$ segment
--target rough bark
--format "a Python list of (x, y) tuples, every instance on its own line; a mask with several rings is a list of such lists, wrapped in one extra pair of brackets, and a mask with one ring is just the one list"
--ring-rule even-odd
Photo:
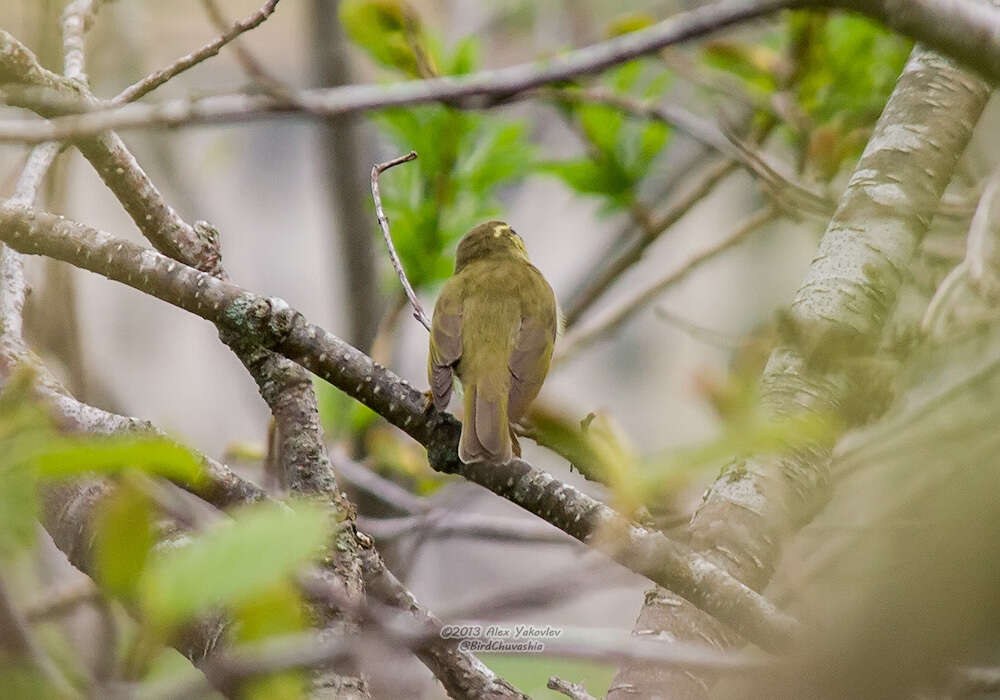
[(443, 472), (458, 473), (544, 519), (578, 539), (608, 554), (626, 567), (672, 589), (733, 625), (760, 645), (773, 650), (787, 647), (798, 625), (776, 610), (774, 606), (701, 556), (661, 534), (635, 525), (607, 506), (517, 459), (504, 465), (462, 464), (456, 456), (460, 425), (453, 416), (428, 407), (425, 396), (359, 350), (310, 322), (280, 299), (259, 297), (240, 287), (93, 228), (57, 216), (17, 207), (0, 206), (0, 239), (21, 252), (51, 256), (122, 282), (202, 317), (252, 343), (259, 344), (298, 363), (366, 405), (426, 446), (431, 466)]
[[(877, 345), (908, 266), (984, 106), (990, 90), (984, 82), (938, 54), (918, 46), (901, 75), (822, 240), (819, 251), (793, 301), (789, 321), (795, 332), (772, 353), (762, 379), (762, 405), (771, 415), (808, 414), (857, 420), (858, 397), (865, 397), (864, 377), (856, 371)], [(830, 480), (828, 446), (816, 444), (780, 460), (764, 455), (734, 461), (708, 490), (689, 527), (690, 544), (705, 557), (753, 589), (760, 591), (770, 578), (783, 541), (824, 505)], [(724, 648), (742, 642), (737, 635), (684, 600), (657, 588), (649, 592), (633, 632)], [(627, 664), (619, 670), (607, 697), (633, 700), (638, 697), (705, 698), (711, 679), (690, 673), (660, 669), (647, 664)]]

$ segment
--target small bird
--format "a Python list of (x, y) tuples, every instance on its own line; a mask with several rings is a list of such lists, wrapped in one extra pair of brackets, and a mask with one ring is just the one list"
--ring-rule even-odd
[(488, 221), (468, 231), (458, 245), (454, 274), (445, 284), (435, 306), (432, 318), (428, 370), (432, 401), (439, 410), (447, 409), (456, 374), (464, 388), (464, 416), (458, 454), (463, 463), (481, 461), (502, 464), (521, 452), (510, 424), (520, 419), (539, 392), (549, 368), (557, 332), (558, 314), (554, 292), (539, 270), (530, 263), (522, 238), (502, 221)]

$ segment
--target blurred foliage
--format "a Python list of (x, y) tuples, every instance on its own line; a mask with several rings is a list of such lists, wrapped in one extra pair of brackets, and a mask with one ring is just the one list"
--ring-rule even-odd
[(802, 158), (817, 176), (827, 180), (836, 175), (844, 163), (850, 163), (859, 156), (872, 126), (878, 117), (912, 48), (912, 42), (863, 17), (841, 11), (789, 11), (780, 29), (767, 33), (756, 42), (725, 40), (708, 42), (701, 55), (706, 64), (734, 75), (752, 89), (773, 92), (781, 90), (794, 99), (794, 110), (803, 116), (807, 133), (795, 134), (801, 125), (785, 125), (803, 153)]
[[(134, 436), (86, 438), (62, 436), (45, 411), (33, 398), (34, 373), (22, 370), (13, 376), (0, 396), (0, 558), (21, 560), (34, 549), (42, 488), (64, 480), (101, 474), (117, 479), (118, 487), (100, 504), (94, 523), (93, 578), (107, 595), (127, 604), (136, 621), (111, 654), (129, 658), (139, 680), (152, 660), (162, 656), (164, 642), (194, 618), (228, 607), (239, 623), (235, 628), (236, 640), (250, 641), (301, 630), (305, 625), (303, 602), (288, 578), (301, 564), (318, 555), (331, 535), (332, 525), (328, 511), (314, 504), (256, 504), (231, 513), (233, 517), (209, 531), (187, 537), (175, 537), (167, 548), (156, 544), (161, 532), (158, 509), (144, 486), (150, 477), (165, 476), (197, 484), (201, 477), (200, 460), (189, 451), (164, 438)], [(0, 663), (0, 677), (5, 697), (57, 697), (34, 672)], [(301, 672), (275, 675), (247, 684), (243, 697), (304, 698), (305, 684)], [(87, 680), (61, 635), (38, 634), (70, 680)]]
[(880, 113), (912, 48), (912, 42), (861, 16), (841, 12), (817, 13), (800, 11), (790, 13), (787, 26), (790, 37), (811, 30), (811, 38), (801, 56), (802, 66), (798, 69), (794, 88), (799, 104), (818, 126), (840, 118), (848, 127), (873, 123)]
[(35, 536), (35, 524), (39, 509), (39, 488), (46, 483), (97, 473), (113, 475), (132, 470), (198, 483), (201, 476), (200, 461), (186, 449), (164, 438), (128, 436), (78, 438), (58, 434), (47, 412), (32, 399), (33, 372), (23, 369), (12, 377), (0, 397), (0, 523), (0, 557), (11, 557), (33, 544)]
[[(502, 188), (517, 182), (534, 170), (535, 157), (525, 123), (486, 114), (436, 104), (383, 110), (371, 117), (381, 133), (399, 153), (415, 149), (419, 159), (386, 172), (379, 180), (383, 204), (392, 227), (393, 240), (410, 281), (418, 292), (431, 290), (452, 274), (454, 247), (467, 230), (501, 214), (498, 197)], [(340, 4), (340, 18), (348, 36), (395, 80), (438, 75), (460, 75), (476, 70), (480, 66), (478, 40), (470, 36), (447, 48), (429, 33), (411, 5), (393, 0), (347, 0)], [(422, 450), (414, 450), (396, 431), (369, 432), (378, 422), (378, 415), (326, 385), (318, 385), (322, 420), (331, 437), (345, 441), (362, 435), (377, 470), (398, 472), (395, 477), (424, 491), (433, 490), (441, 481), (427, 465)], [(385, 285), (399, 298), (398, 282), (385, 257)], [(371, 234), (382, 238), (376, 227)]]
[(339, 5), (340, 20), (348, 36), (357, 44), (363, 47), (380, 63), (393, 68), (411, 77), (421, 77), (421, 47), (423, 30), (419, 16), (408, 3), (397, 0), (343, 0)]
[(527, 435), (565, 458), (585, 477), (607, 485), (614, 496), (616, 509), (633, 517), (644, 507), (655, 507), (666, 502), (694, 478), (731, 461), (734, 455), (761, 454), (788, 454), (806, 445), (831, 444), (843, 428), (835, 419), (814, 414), (774, 417), (761, 413), (755, 389), (751, 389), (741, 380), (736, 380), (745, 396), (731, 406), (718, 436), (702, 443), (641, 455), (636, 451), (628, 437), (612, 418), (604, 414), (591, 413), (582, 421), (576, 421), (568, 411), (562, 411), (551, 406), (537, 405), (530, 410)]
[(416, 494), (423, 496), (429, 496), (454, 477), (438, 473), (429, 466), (424, 448), (420, 444), (400, 435), (399, 430), (387, 425), (380, 425), (365, 433), (365, 452), (374, 470), (397, 481)]
[[(385, 173), (380, 182), (385, 211), (392, 224), (393, 239), (412, 285), (419, 291), (441, 282), (453, 272), (452, 250), (466, 230), (501, 213), (496, 196), (499, 188), (524, 177), (531, 170), (534, 158), (524, 123), (441, 105), (427, 105), (384, 110), (372, 118), (383, 134), (401, 152), (417, 150), (418, 160)], [(341, 3), (340, 16), (348, 36), (396, 79), (432, 75), (461, 75), (479, 68), (478, 41), (470, 36), (449, 49), (428, 34), (412, 6), (392, 0), (351, 0)], [(392, 286), (398, 283), (387, 274)]]
[[(573, 127), (584, 142), (585, 155), (562, 160), (549, 161), (540, 165), (542, 171), (556, 176), (577, 193), (601, 198), (605, 213), (635, 205), (639, 188), (655, 160), (668, 144), (672, 129), (663, 123), (630, 117), (611, 106), (590, 103), (568, 102), (560, 105), (560, 113)], [(605, 73), (600, 80), (603, 87), (613, 93), (646, 100), (661, 97), (669, 87), (670, 75), (649, 58), (625, 63)]]
[[(304, 602), (297, 588), (286, 579), (269, 588), (264, 589), (235, 608), (235, 618), (238, 622), (235, 635), (239, 642), (257, 642), (273, 636), (289, 635), (307, 628), (307, 619)], [(306, 697), (308, 687), (305, 675), (297, 671), (286, 671), (251, 680), (242, 687), (243, 697), (273, 700), (289, 700)]]
[(226, 605), (241, 605), (280, 583), (302, 563), (318, 555), (330, 535), (329, 515), (324, 509), (301, 502), (293, 510), (277, 504), (252, 505), (232, 512), (234, 522), (221, 524), (209, 531), (192, 537), (181, 546), (156, 553), (139, 577), (138, 589), (143, 609), (151, 621), (166, 626), (171, 626)]

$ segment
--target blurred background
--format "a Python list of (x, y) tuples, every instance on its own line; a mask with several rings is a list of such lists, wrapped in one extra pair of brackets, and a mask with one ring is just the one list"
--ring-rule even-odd
[[(714, 183), (586, 310), (565, 337), (599, 323), (632, 296), (731, 235), (769, 203), (752, 176), (739, 167), (720, 171), (720, 157), (677, 128), (613, 116), (605, 108), (537, 98), (464, 114), (436, 105), (321, 123), (298, 116), (165, 131), (133, 131), (122, 135), (162, 193), (186, 221), (207, 220), (220, 230), (224, 265), (235, 282), (257, 293), (281, 297), (315, 322), (362, 348), (417, 387), (426, 388), (427, 332), (409, 315), (377, 229), (368, 183), (371, 166), (414, 148), (420, 157), (383, 175), (383, 195), (403, 261), (428, 310), (450, 269), (454, 245), (467, 227), (501, 217), (519, 232), (565, 309), (611, 257), (716, 168)], [(824, 218), (795, 212), (762, 221), (738, 244), (704, 262), (598, 340), (554, 365), (538, 402), (545, 410), (572, 425), (594, 413), (613, 435), (616, 448), (638, 455), (660, 455), (716, 440), (747, 379), (758, 374), (777, 316), (800, 282), (825, 225)], [(821, 21), (782, 16), (610, 72), (594, 82), (614, 92), (678, 104), (710, 123), (728, 125), (757, 144), (792, 177), (835, 201), (908, 52), (910, 43), (861, 20), (835, 16)], [(81, 400), (153, 422), (180, 439), (260, 480), (270, 416), (249, 375), (208, 323), (139, 293), (57, 262), (31, 258), (28, 330), (31, 344)], [(410, 4), (386, 3), (388, 17), (425, 42), (426, 57), (406, 43), (382, 45), (365, 34), (373, 17), (344, 15), (346, 36), (335, 0), (284, 0), (270, 19), (241, 40), (272, 77), (296, 87), (391, 80), (512, 65), (586, 45), (698, 4), (692, 1), (514, 0), (411, 0)], [(394, 570), (432, 611), (474, 614), (481, 602), (525, 583), (565, 580), (540, 605), (519, 607), (518, 620), (539, 624), (630, 630), (648, 583), (568, 542), (522, 544), (392, 532), (382, 541)], [(107, 97), (219, 34), (198, 0), (118, 0), (106, 4), (87, 41), (87, 70), (94, 93)], [(429, 498), (445, 513), (494, 515), (538, 522), (478, 487), (440, 477), (426, 466), (422, 449), (324, 386), (318, 386), (325, 423), (336, 451)], [(60, 160), (43, 196), (46, 208), (141, 243), (133, 223), (83, 158), (71, 151)], [(50, 69), (59, 70), (61, 49), (55, 29), (61, 0), (15, 0), (0, 5), (0, 25), (26, 43)], [(232, 50), (227, 50), (161, 87), (152, 99), (244, 90), (252, 83)], [(494, 665), (527, 692), (540, 693), (548, 674), (557, 673), (606, 688), (614, 668), (499, 656)], [(681, 524), (722, 464), (709, 460), (679, 478), (661, 517)], [(522, 438), (526, 460), (602, 499), (615, 499), (603, 487), (583, 478), (559, 455)], [(996, 140), (980, 135), (962, 164), (955, 197), (989, 171)], [(0, 192), (8, 193), (27, 149), (0, 144)], [(963, 242), (945, 223), (932, 239), (946, 261), (961, 253)], [(400, 514), (354, 490), (363, 517), (378, 521)], [(226, 0), (218, 5), (230, 20), (247, 16), (258, 0)], [(593, 586), (575, 586), (570, 575), (583, 563), (597, 568)], [(428, 676), (413, 659), (405, 664), (416, 679)], [(811, 37), (810, 50), (795, 45), (802, 36)], [(979, 130), (997, 122), (991, 110)]]

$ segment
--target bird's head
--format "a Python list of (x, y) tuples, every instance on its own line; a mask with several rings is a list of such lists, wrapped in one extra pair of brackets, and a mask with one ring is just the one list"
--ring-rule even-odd
[(463, 236), (458, 246), (456, 257), (456, 273), (471, 262), (495, 256), (507, 257), (512, 256), (527, 261), (528, 257), (524, 243), (520, 236), (507, 224), (501, 221), (489, 221), (475, 227)]

